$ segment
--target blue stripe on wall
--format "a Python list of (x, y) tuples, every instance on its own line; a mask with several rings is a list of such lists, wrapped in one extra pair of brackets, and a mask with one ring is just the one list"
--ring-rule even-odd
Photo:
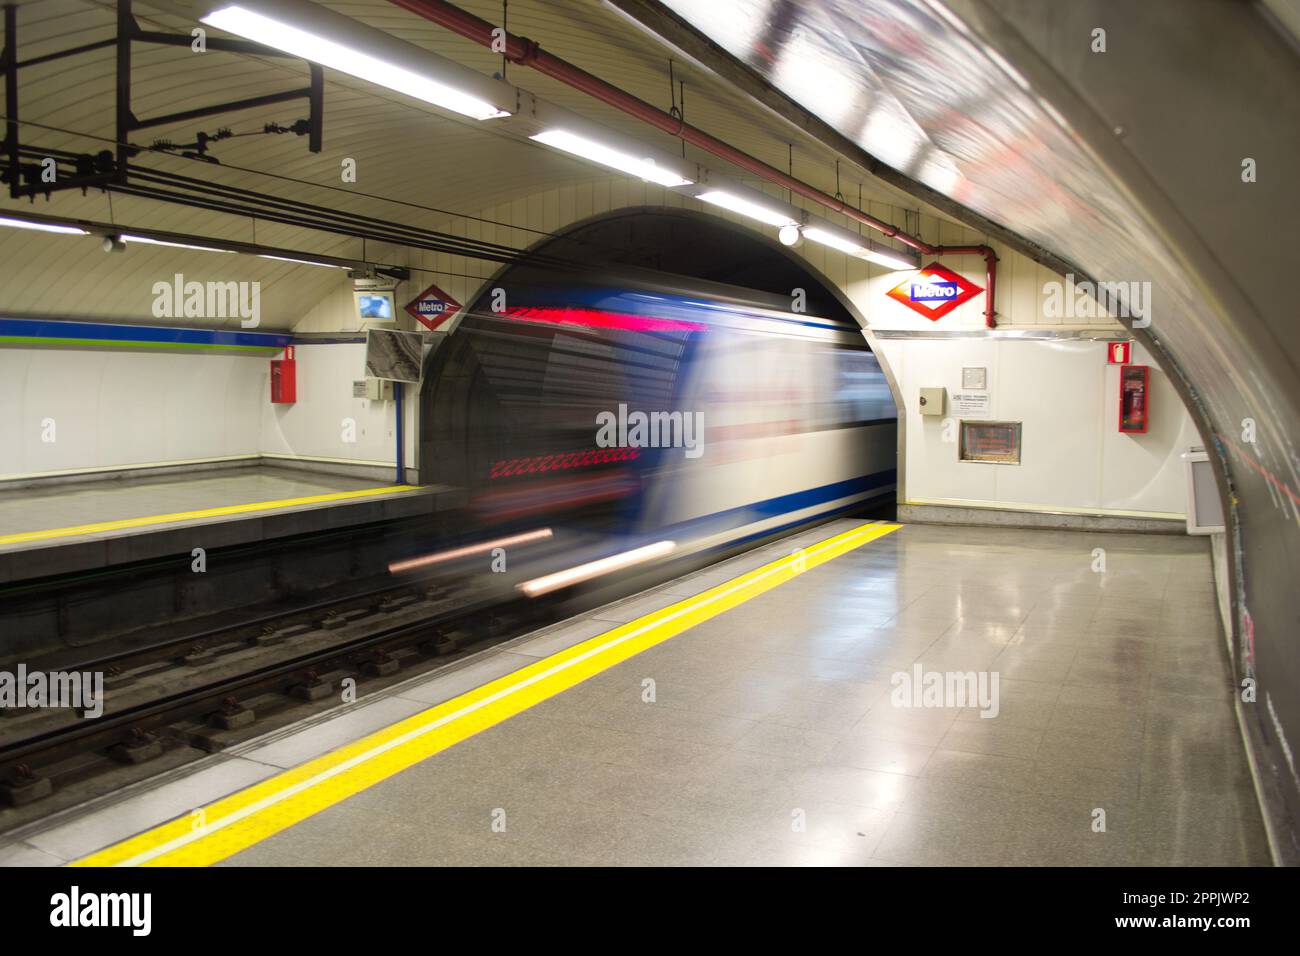
[(293, 342), (293, 336), (286, 334), (213, 329), (199, 329), (38, 319), (22, 319), (0, 318), (0, 336), (7, 337), (41, 339), (74, 339), (102, 341), (106, 344), (120, 344), (143, 343), (206, 347), (231, 347), (281, 349)]

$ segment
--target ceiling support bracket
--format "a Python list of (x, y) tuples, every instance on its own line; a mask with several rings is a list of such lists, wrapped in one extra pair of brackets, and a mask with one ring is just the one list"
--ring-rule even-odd
[[(131, 0), (117, 0), (115, 36), (21, 61), (18, 57), (17, 6), (11, 2), (3, 7), (4, 43), (0, 58), (0, 68), (5, 84), (5, 132), (3, 146), (3, 179), (8, 185), (11, 198), (50, 196), (54, 191), (127, 185), (130, 172), (129, 161), (147, 147), (131, 144), (130, 137), (140, 130), (186, 122), (195, 119), (303, 100), (308, 103), (308, 118), (288, 129), (308, 136), (309, 151), (319, 154), (323, 147), (324, 101), (324, 75), (322, 66), (308, 61), (309, 84), (303, 88), (203, 106), (142, 119), (132, 113), (132, 45), (136, 43), (188, 47), (202, 53), (212, 51), (293, 59), (299, 59), (252, 41), (204, 36), (199, 47), (199, 37), (142, 29), (133, 16)], [(63, 160), (52, 154), (56, 172), (53, 177), (46, 176), (47, 164), (22, 165), (19, 106), (19, 70), (110, 47), (115, 50), (115, 135), (112, 149), (76, 157), (75, 168), (65, 175), (57, 166)], [(219, 138), (199, 134), (200, 143)]]

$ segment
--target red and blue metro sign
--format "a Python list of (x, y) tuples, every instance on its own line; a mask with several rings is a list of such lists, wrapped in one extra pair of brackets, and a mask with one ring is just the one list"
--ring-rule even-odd
[(982, 292), (982, 288), (934, 261), (888, 292), (888, 296), (929, 319), (936, 321)]
[(451, 319), (461, 308), (461, 304), (436, 285), (431, 285), (405, 306), (405, 310), (413, 317), (431, 330), (437, 330), (439, 326)]

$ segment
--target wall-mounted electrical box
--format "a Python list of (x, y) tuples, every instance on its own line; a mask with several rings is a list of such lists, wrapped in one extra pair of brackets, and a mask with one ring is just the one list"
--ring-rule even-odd
[(365, 383), (365, 397), (372, 401), (393, 401), (393, 381), (374, 378), (366, 378)]
[(920, 390), (919, 405), (922, 416), (942, 416), (945, 411), (946, 391), (945, 387), (929, 388), (923, 386)]
[(296, 403), (296, 362), (293, 346), (286, 346), (284, 358), (271, 361), (270, 384), (270, 398), (272, 403)]

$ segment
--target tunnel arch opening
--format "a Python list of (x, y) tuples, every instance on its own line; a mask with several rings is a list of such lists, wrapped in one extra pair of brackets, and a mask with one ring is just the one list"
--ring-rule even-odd
[[(693, 210), (634, 205), (581, 220), (534, 244), (525, 260), (504, 266), (480, 286), (463, 315), (481, 315), (491, 310), (493, 290), (510, 288), (518, 279), (537, 274), (539, 261), (562, 261), (575, 272), (641, 274), (648, 279), (678, 277), (700, 288), (750, 290), (789, 303), (796, 290), (803, 290), (806, 313), (864, 331), (866, 347), (875, 355), (887, 384), (899, 425), (894, 452), (899, 496), (902, 491), (902, 406), (895, 378), (866, 328), (866, 322), (844, 292), (793, 251), (774, 240), (710, 214)], [(473, 400), (474, 380), (483, 374), (475, 358), (452, 333), (427, 357), (419, 407), (418, 464), (422, 483), (467, 488), (475, 478), (466, 464), (473, 459), (474, 437), (488, 426), (492, 410)]]

